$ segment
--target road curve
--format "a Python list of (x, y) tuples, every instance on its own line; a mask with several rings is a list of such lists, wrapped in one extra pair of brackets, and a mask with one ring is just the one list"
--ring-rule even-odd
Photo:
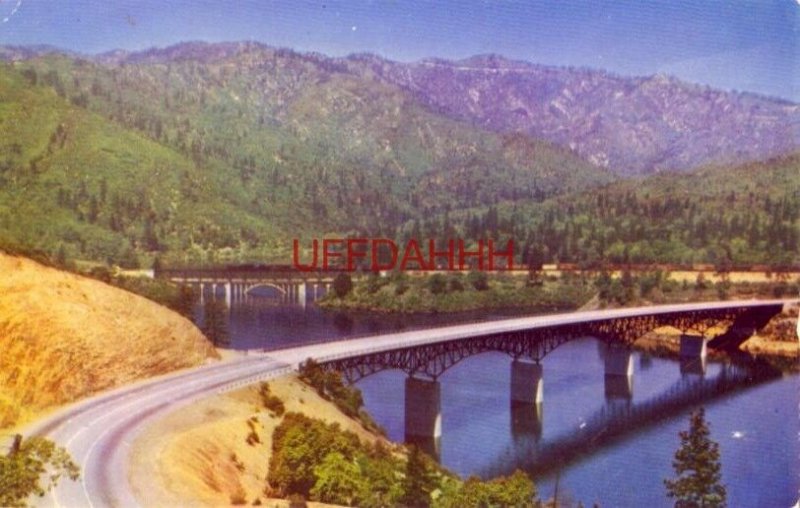
[(26, 429), (25, 435), (37, 435), (46, 437), (65, 447), (81, 467), (81, 479), (76, 483), (63, 478), (58, 487), (36, 503), (43, 506), (72, 507), (139, 506), (127, 480), (127, 463), (131, 444), (147, 423), (180, 407), (202, 398), (288, 373), (309, 357), (324, 361), (409, 346), (462, 339), (468, 337), (527, 329), (649, 314), (749, 306), (775, 305), (789, 300), (700, 303), (579, 312), (502, 320), (442, 327), (316, 344), (262, 353), (254, 353), (234, 359), (154, 378), (98, 395), (67, 407)]

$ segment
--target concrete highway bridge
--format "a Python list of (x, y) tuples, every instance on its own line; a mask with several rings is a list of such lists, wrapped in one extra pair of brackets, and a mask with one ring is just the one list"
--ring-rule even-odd
[(594, 337), (605, 343), (604, 360), (606, 398), (632, 399), (634, 366), (631, 346), (639, 338), (657, 328), (668, 326), (681, 330), (680, 343), (681, 370), (685, 373), (704, 373), (707, 348), (737, 352), (739, 345), (783, 309), (784, 301), (742, 301), (688, 304), (581, 312), (470, 324), (381, 336), (370, 340), (374, 347), (359, 353), (335, 354), (317, 357), (324, 368), (340, 372), (346, 380), (352, 383), (383, 370), (402, 370), (408, 375), (405, 382), (405, 440), (421, 445), (432, 456), (438, 456), (441, 427), (441, 390), (438, 378), (449, 369), (468, 357), (487, 352), (503, 352), (510, 357), (510, 401), (513, 421), (522, 422), (534, 429), (541, 424), (544, 379), (542, 362), (546, 355), (564, 343), (581, 338)]
[[(384, 369), (400, 369), (407, 373), (405, 400), (406, 404), (405, 429), (408, 440), (423, 439), (430, 443), (435, 456), (441, 431), (441, 404), (438, 376), (468, 356), (496, 350), (510, 355), (510, 398), (512, 406), (534, 408), (539, 414), (543, 398), (543, 374), (541, 362), (549, 352), (567, 341), (589, 336), (597, 337), (607, 345), (605, 357), (606, 396), (625, 399), (632, 390), (633, 367), (629, 346), (641, 335), (659, 326), (673, 325), (683, 333), (681, 349), (685, 361), (701, 374), (706, 348), (731, 349), (781, 310), (787, 301), (743, 301), (701, 303), (566, 313), (442, 327), (336, 341), (265, 352), (252, 352), (245, 356), (136, 383), (86, 399), (58, 411), (24, 430), (23, 434), (45, 436), (65, 447), (81, 466), (81, 482), (64, 481), (37, 504), (56, 506), (147, 506), (146, 493), (134, 492), (128, 481), (127, 466), (133, 441), (151, 421), (194, 401), (289, 373), (311, 357), (325, 368), (341, 371), (351, 382)], [(717, 329), (725, 330), (714, 337), (709, 336)]]

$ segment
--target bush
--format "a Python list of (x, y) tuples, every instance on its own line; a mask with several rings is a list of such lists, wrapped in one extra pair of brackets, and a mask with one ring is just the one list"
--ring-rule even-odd
[(278, 397), (272, 394), (271, 395), (269, 384), (266, 382), (262, 382), (259, 388), (259, 393), (263, 406), (275, 416), (282, 416), (285, 411), (285, 406), (282, 400)]
[(384, 286), (388, 283), (388, 280), (377, 273), (372, 273), (367, 279), (365, 287), (366, 291), (370, 294), (373, 294), (377, 292)]
[(447, 282), (444, 276), (437, 273), (430, 276), (427, 281), (427, 287), (430, 292), (435, 295), (442, 294), (447, 291)]
[(472, 271), (467, 274), (466, 279), (468, 285), (472, 286), (475, 290), (482, 291), (489, 289), (488, 278), (486, 273), (478, 271)]
[(340, 273), (334, 278), (333, 285), (333, 290), (337, 297), (342, 298), (351, 292), (353, 285), (352, 279), (349, 274), (345, 273)]
[(452, 292), (457, 291), (464, 291), (464, 286), (459, 275), (452, 275), (448, 280), (448, 291)]

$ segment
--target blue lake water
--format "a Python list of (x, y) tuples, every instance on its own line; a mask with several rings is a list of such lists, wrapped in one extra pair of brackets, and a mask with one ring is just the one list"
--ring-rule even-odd
[[(607, 396), (604, 374), (603, 348), (595, 339), (588, 338), (565, 343), (543, 359), (544, 402), (534, 429), (512, 425), (513, 414), (509, 400), (511, 359), (500, 353), (487, 353), (466, 359), (440, 376), (442, 431), (439, 452), (441, 464), (460, 475), (490, 477), (529, 463), (537, 450), (557, 447), (585, 429), (600, 416), (630, 405), (640, 407), (689, 380), (713, 380), (725, 369), (721, 364), (709, 363), (704, 376), (682, 373), (678, 362), (633, 353), (634, 372), (630, 397)], [(754, 384), (738, 391), (702, 402), (711, 430), (711, 437), (719, 443), (729, 507), (790, 507), (800, 498), (800, 376), (794, 375)], [(618, 439), (602, 444), (547, 473), (539, 473), (534, 477), (542, 499), (552, 498), (557, 488), (559, 501), (568, 507), (580, 501), (586, 506), (673, 506), (665, 494), (663, 479), (673, 476), (671, 462), (679, 443), (678, 432), (688, 428), (689, 413), (697, 404), (662, 414), (656, 420), (627, 430)], [(504, 317), (504, 313), (490, 312), (444, 316), (426, 315), (397, 317), (380, 315), (325, 312), (313, 307), (264, 298), (252, 298), (232, 305), (229, 326), (234, 347), (270, 349), (413, 328)], [(404, 441), (404, 372), (385, 371), (359, 381), (367, 409), (393, 440)]]

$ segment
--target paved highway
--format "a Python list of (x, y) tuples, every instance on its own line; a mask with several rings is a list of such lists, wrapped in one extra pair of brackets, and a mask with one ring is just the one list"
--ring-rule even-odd
[(772, 305), (786, 301), (740, 301), (674, 305), (582, 312), (510, 319), (419, 330), (325, 343), (255, 354), (158, 377), (98, 395), (67, 407), (25, 430), (25, 435), (40, 435), (52, 439), (67, 449), (81, 468), (81, 481), (64, 480), (38, 504), (45, 506), (70, 507), (135, 506), (139, 504), (130, 489), (127, 478), (127, 464), (130, 445), (147, 423), (193, 401), (287, 373), (307, 358), (312, 357), (320, 361), (332, 360), (395, 348), (462, 339), (468, 337), (559, 325), (651, 314), (746, 306)]

